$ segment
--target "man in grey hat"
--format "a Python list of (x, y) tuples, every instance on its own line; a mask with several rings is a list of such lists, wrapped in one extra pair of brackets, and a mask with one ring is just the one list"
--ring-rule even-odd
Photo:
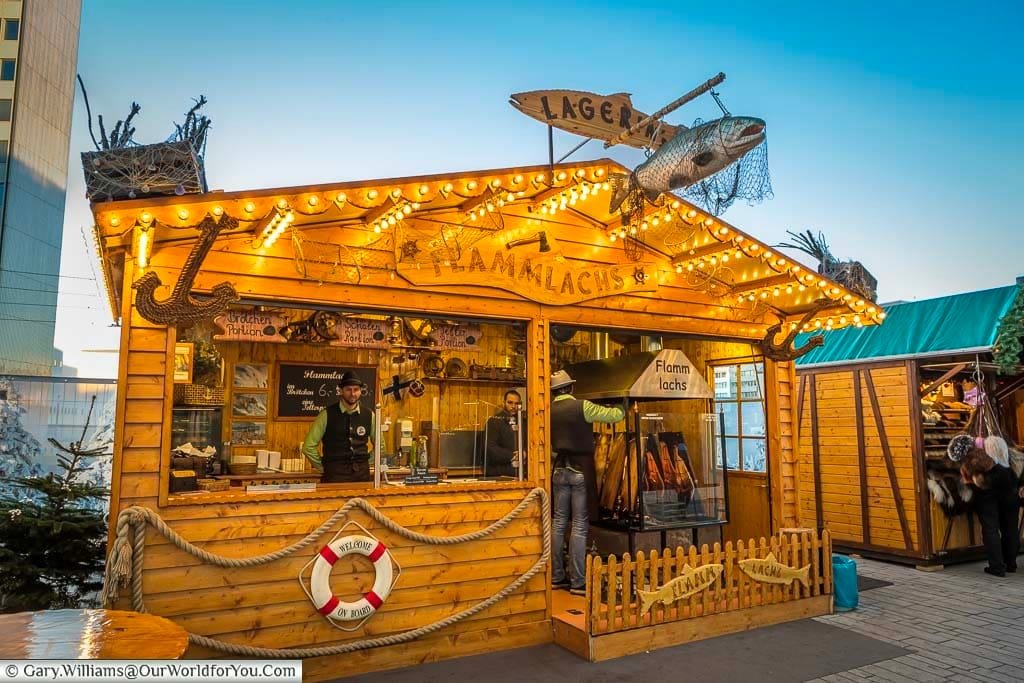
[[(568, 588), (571, 594), (585, 595), (585, 572), (586, 544), (591, 512), (597, 505), (596, 473), (594, 463), (595, 440), (592, 423), (615, 423), (625, 419), (624, 411), (619, 407), (604, 407), (587, 400), (578, 400), (572, 394), (574, 379), (563, 369), (551, 376), (551, 388), (553, 399), (551, 410), (551, 432), (553, 456), (552, 487), (553, 511), (552, 584), (554, 588)], [(563, 557), (563, 549), (567, 530), (569, 533), (569, 564), (567, 573)]]
[[(369, 457), (373, 447), (370, 437), (373, 427), (373, 412), (361, 408), (360, 399), (366, 386), (353, 371), (345, 371), (339, 383), (342, 400), (321, 410), (306, 434), (302, 448), (303, 455), (324, 472), (320, 482), (325, 483), (370, 481)], [(322, 458), (316, 447), (322, 442)]]

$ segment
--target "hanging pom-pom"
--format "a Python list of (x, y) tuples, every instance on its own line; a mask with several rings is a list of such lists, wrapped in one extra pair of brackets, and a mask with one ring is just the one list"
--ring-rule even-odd
[(984, 439), (984, 449), (996, 464), (1006, 467), (1010, 467), (1008, 447), (1006, 442), (1001, 436), (992, 435)]
[(947, 454), (950, 460), (954, 462), (961, 462), (967, 454), (970, 449), (974, 447), (974, 438), (968, 434), (958, 434), (952, 438), (947, 447)]
[(174, 190), (174, 193), (179, 196), (184, 195), (185, 193), (185, 189), (183, 185), (181, 184), (177, 184)]

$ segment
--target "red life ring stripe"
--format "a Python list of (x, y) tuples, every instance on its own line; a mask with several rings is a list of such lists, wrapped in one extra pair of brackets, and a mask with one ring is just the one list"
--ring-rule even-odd
[(375, 562), (387, 551), (386, 546), (382, 543), (378, 541), (378, 545), (374, 549), (368, 556), (368, 558), (371, 562)]
[(332, 595), (331, 597), (322, 607), (318, 608), (318, 612), (323, 615), (327, 615), (331, 614), (340, 602), (336, 596)]
[(330, 547), (326, 545), (320, 549), (319, 553), (328, 564), (332, 566), (336, 563), (339, 558)]
[(376, 610), (380, 608), (383, 602), (382, 598), (379, 597), (374, 591), (370, 590), (363, 596), (372, 607)]

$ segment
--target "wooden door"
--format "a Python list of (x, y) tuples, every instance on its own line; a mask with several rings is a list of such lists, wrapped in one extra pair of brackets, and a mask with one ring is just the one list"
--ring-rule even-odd
[(768, 479), (767, 474), (730, 470), (728, 474), (728, 502), (729, 523), (725, 525), (723, 535), (725, 540), (733, 542), (771, 536)]

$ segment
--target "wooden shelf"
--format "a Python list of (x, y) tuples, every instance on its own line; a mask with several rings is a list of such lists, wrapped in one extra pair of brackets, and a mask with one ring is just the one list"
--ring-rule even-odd
[(426, 382), (449, 383), (475, 383), (498, 384), (506, 384), (510, 386), (518, 386), (525, 383), (525, 378), (495, 379), (452, 378), (430, 377), (422, 377), (422, 381)]

